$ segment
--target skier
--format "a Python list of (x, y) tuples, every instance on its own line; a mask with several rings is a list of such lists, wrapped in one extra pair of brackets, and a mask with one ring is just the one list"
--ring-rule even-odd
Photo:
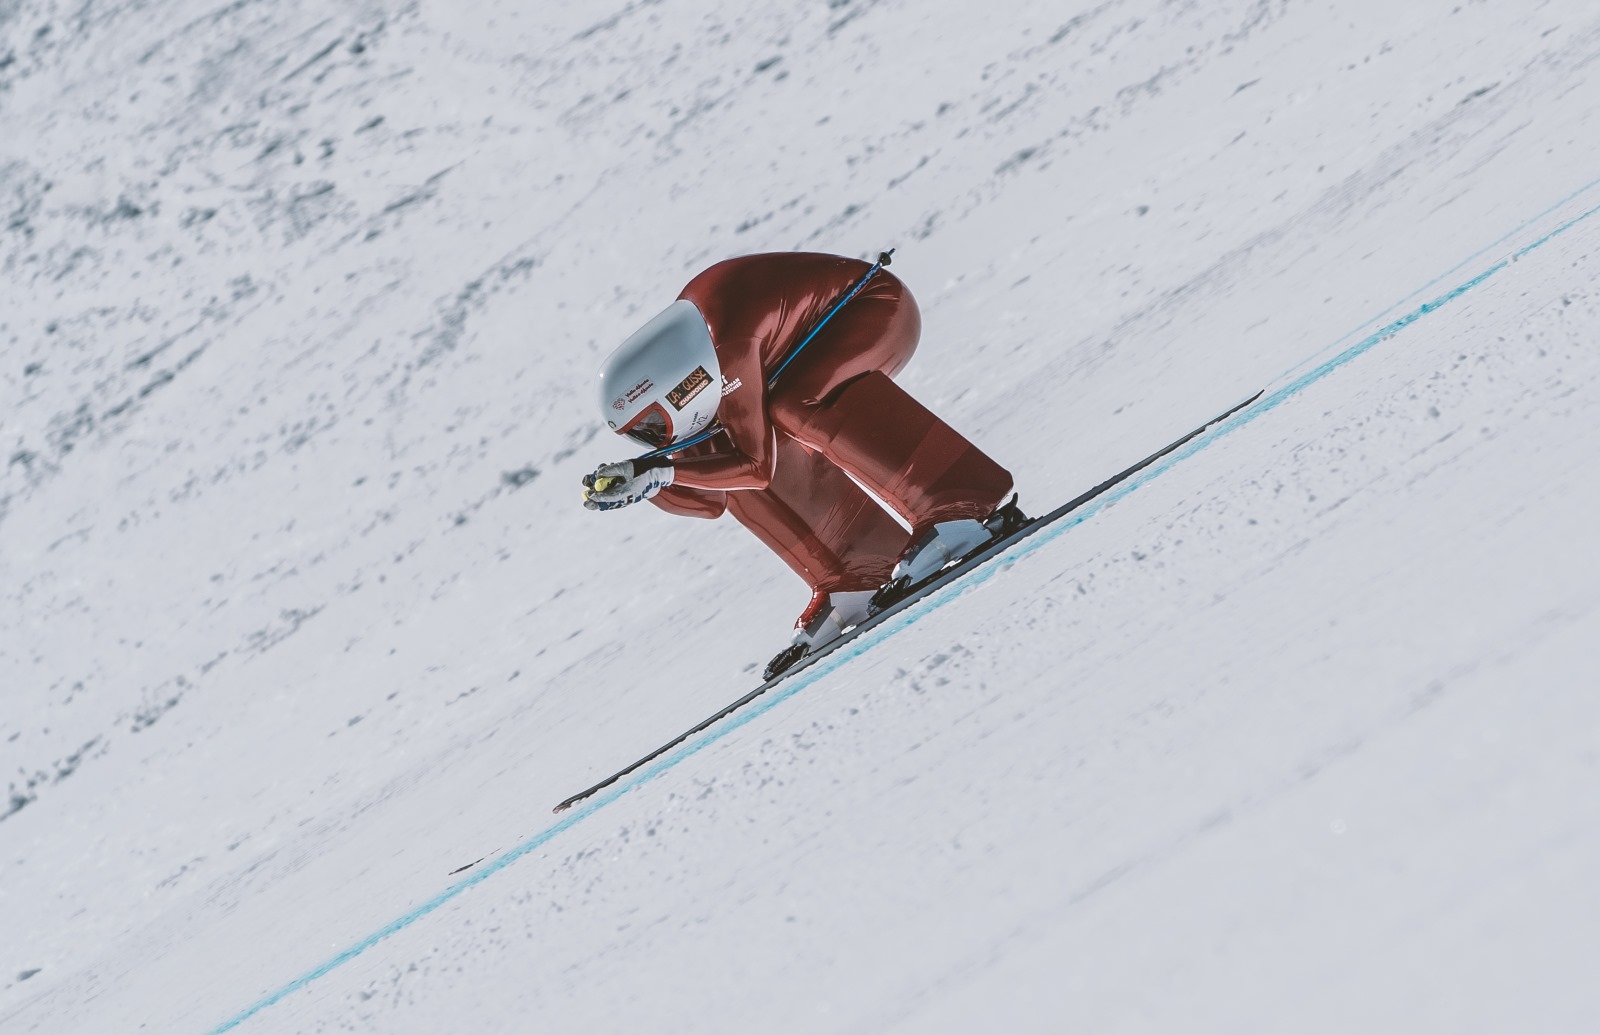
[[(900, 280), (881, 268), (830, 319), (825, 316), (870, 268), (862, 261), (827, 254), (777, 252), (719, 262), (692, 279), (675, 302), (628, 339), (608, 358), (600, 374), (600, 403), (610, 428), (656, 451), (639, 459), (602, 465), (584, 480), (585, 507), (604, 511), (646, 500), (671, 513), (711, 519), (729, 512), (807, 581), (813, 596), (796, 623), (792, 645), (769, 665), (768, 676), (867, 618), (874, 593), (891, 579), (917, 583), (1019, 522), (1009, 473), (891, 381), (913, 354), (921, 329), (917, 305)], [(675, 451), (669, 448), (712, 426), (721, 423), (714, 437)], [(826, 322), (797, 356), (791, 350), (824, 318)], [(908, 530), (873, 499), (873, 494), (902, 519)]]

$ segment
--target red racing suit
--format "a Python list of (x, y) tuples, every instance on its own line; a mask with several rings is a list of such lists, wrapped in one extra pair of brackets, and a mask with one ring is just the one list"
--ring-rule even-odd
[[(765, 382), (792, 347), (870, 267), (859, 260), (810, 252), (744, 256), (718, 263), (692, 279), (679, 296), (694, 303), (708, 324), (724, 380), (718, 418), (726, 433), (673, 455), (675, 482), (651, 500), (668, 512), (712, 518), (728, 511), (778, 555), (818, 593), (874, 588), (886, 581), (905, 549), (936, 522), (989, 516), (1012, 489), (1011, 475), (890, 380), (911, 359), (922, 325), (915, 301), (899, 279), (884, 270), (836, 314), (768, 392)], [(855, 483), (866, 486), (912, 527), (909, 533)]]

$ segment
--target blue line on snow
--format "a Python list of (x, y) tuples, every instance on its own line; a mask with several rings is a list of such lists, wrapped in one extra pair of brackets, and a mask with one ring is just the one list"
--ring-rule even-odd
[[(279, 988), (207, 1033), (220, 1035), (317, 980), (439, 908), (633, 790), (659, 776), (766, 713), (901, 630), (911, 626), (956, 597), (982, 585), (1020, 559), (1035, 552), (1190, 457), (1275, 408), (1405, 328), (1481, 285), (1502, 270), (1600, 211), (1599, 205), (1574, 217), (1450, 291), (1387, 324), (1302, 375), (1265, 395), (1260, 401), (1050, 527), (1023, 541), (999, 558), (904, 611), (809, 668), (695, 740), (685, 744), (632, 777), (595, 796), (567, 816), (310, 971)], [(1503, 241), (1577, 196), (1573, 195), (1499, 239)], [(1599, 179), (1578, 194), (1599, 184)]]
[(1479, 249), (1404, 297), (1373, 316), (1363, 321), (1330, 344), (1278, 376), (1272, 383), (1292, 375), (1327, 352), (1332, 351), (1365, 328), (1371, 326), (1427, 292), (1445, 280), (1539, 222), (1585, 195), (1600, 185), (1600, 178), (1586, 184), (1557, 201), (1492, 242)]

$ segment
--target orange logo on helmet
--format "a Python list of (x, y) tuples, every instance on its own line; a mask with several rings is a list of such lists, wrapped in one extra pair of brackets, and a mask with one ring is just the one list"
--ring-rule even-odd
[(703, 367), (696, 367), (680, 384), (667, 393), (667, 398), (674, 408), (680, 411), (711, 382), (711, 377)]

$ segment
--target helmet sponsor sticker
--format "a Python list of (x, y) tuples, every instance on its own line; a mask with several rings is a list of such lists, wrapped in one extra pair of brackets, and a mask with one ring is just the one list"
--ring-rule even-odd
[(625, 399), (628, 404), (636, 401), (655, 386), (649, 378), (645, 378), (625, 393)]
[(667, 398), (676, 410), (682, 411), (686, 405), (711, 383), (712, 379), (702, 365), (694, 369), (687, 377), (674, 388), (667, 392)]

